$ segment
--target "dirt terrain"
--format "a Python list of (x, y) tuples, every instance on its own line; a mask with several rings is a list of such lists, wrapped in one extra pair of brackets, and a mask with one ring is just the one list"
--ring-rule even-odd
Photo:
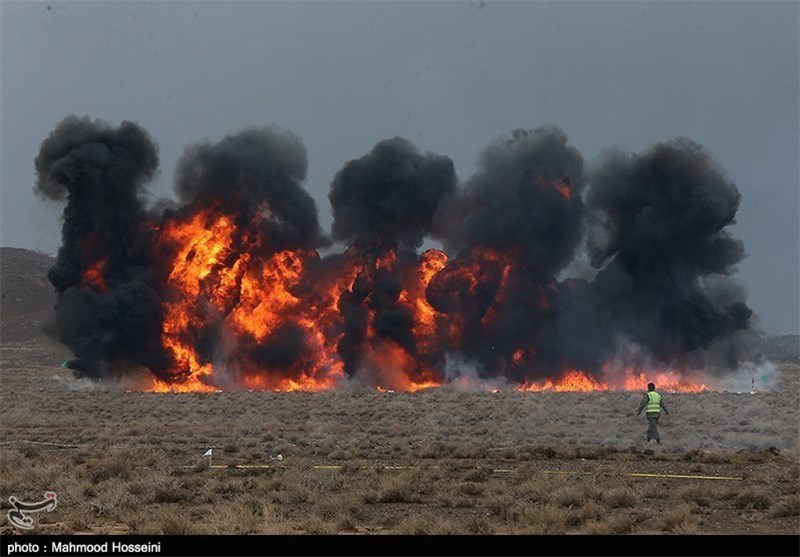
[[(578, 393), (466, 392), (443, 388), (410, 393), (381, 393), (359, 389), (317, 393), (225, 392), (206, 394), (162, 394), (131, 392), (76, 379), (60, 363), (71, 354), (46, 336), (53, 296), (43, 275), (49, 264), (47, 256), (2, 248), (0, 376), (0, 534), (18, 533), (6, 518), (10, 496), (37, 502), (49, 488), (58, 494), (57, 510), (33, 515), (37, 533), (369, 533), (454, 534), (463, 533), (602, 534), (653, 533), (800, 534), (800, 410), (796, 404), (800, 380), (795, 337), (771, 339), (779, 359), (770, 390), (689, 394), (663, 393), (671, 412), (661, 420), (662, 446), (644, 444), (645, 418), (634, 414), (642, 393)], [(202, 455), (212, 447), (212, 459)]]

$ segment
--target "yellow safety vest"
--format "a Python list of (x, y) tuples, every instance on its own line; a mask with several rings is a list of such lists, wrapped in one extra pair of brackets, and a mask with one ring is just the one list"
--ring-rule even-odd
[(654, 391), (648, 391), (647, 394), (649, 400), (645, 408), (645, 413), (660, 413), (661, 409), (661, 395)]

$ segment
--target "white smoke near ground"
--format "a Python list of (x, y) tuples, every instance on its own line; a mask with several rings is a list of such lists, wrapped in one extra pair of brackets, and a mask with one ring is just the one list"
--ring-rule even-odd
[(482, 365), (478, 362), (458, 354), (448, 353), (445, 357), (445, 366), (444, 371), (446, 388), (467, 392), (493, 392), (513, 388), (502, 376), (491, 378), (482, 373)]
[(774, 391), (778, 389), (780, 378), (780, 370), (775, 364), (767, 360), (763, 360), (759, 362), (744, 362), (733, 371), (729, 371), (725, 376), (715, 376), (709, 379), (713, 384), (716, 390), (738, 393), (752, 392), (753, 393)]
[(94, 381), (85, 377), (77, 378), (72, 376), (68, 377), (63, 377), (59, 375), (54, 375), (52, 378), (56, 384), (58, 390), (66, 392), (92, 392), (109, 390), (109, 386), (103, 383)]
[[(655, 382), (657, 390), (676, 392), (679, 385), (704, 385), (704, 390), (740, 393), (745, 392), (773, 391), (778, 388), (780, 377), (780, 369), (775, 364), (763, 356), (752, 355), (749, 359), (738, 361), (735, 367), (721, 367), (722, 358), (712, 350), (702, 350), (683, 361), (660, 362), (645, 347), (618, 334), (614, 340), (614, 354), (603, 367), (604, 379), (612, 390), (646, 390), (648, 383)], [(632, 385), (629, 380), (633, 376), (641, 377), (641, 385)], [(741, 345), (748, 341), (741, 338), (733, 341)]]

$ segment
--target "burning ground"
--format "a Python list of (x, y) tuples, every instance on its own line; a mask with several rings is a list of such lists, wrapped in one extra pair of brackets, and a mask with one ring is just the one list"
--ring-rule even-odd
[[(746, 360), (758, 363), (750, 348), (750, 313), (742, 292), (729, 277), (744, 254), (743, 245), (729, 234), (741, 196), (703, 147), (684, 139), (661, 143), (638, 155), (612, 151), (590, 169), (562, 131), (554, 126), (515, 131), (488, 144), (472, 177), (460, 182), (449, 157), (420, 151), (403, 137), (379, 141), (368, 154), (345, 163), (332, 180), (329, 196), (334, 223), (330, 235), (320, 230), (315, 202), (302, 187), (308, 165), (304, 146), (293, 133), (254, 127), (214, 142), (189, 146), (176, 167), (174, 200), (150, 202), (145, 187), (158, 168), (157, 146), (144, 129), (127, 121), (116, 127), (86, 118), (68, 117), (44, 140), (36, 160), (38, 194), (64, 203), (62, 245), (49, 277), (57, 292), (56, 319), (59, 340), (75, 355), (68, 365), (81, 377), (120, 380), (136, 389), (164, 391), (267, 390), (322, 390), (353, 384), (407, 392), (449, 383), (470, 388), (514, 387), (523, 390), (639, 390), (649, 379), (670, 390), (698, 391), (721, 383)], [(428, 237), (444, 248), (420, 250)]]

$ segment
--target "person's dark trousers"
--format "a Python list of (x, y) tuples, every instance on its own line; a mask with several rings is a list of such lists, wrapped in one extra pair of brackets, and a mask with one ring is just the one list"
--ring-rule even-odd
[(659, 445), (661, 443), (660, 436), (657, 428), (658, 420), (659, 422), (660, 413), (652, 413), (645, 413), (648, 421), (647, 442), (654, 438)]

